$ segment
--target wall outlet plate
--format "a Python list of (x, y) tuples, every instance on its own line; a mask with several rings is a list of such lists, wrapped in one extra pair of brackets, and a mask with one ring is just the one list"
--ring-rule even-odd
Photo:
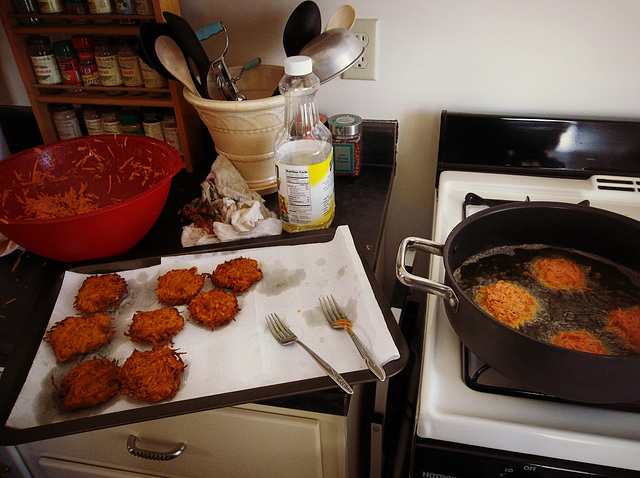
[(343, 79), (377, 80), (378, 54), (378, 19), (356, 19), (351, 30), (361, 42), (365, 49), (361, 57), (347, 70), (342, 75)]

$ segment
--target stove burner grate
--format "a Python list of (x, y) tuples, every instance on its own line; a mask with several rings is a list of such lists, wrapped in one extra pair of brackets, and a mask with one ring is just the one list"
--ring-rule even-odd
[[(462, 205), (463, 211), (463, 218), (466, 218), (471, 215), (470, 211), (476, 212), (481, 208), (492, 207), (517, 202), (531, 202), (529, 195), (523, 200), (518, 199), (508, 200), (485, 198), (473, 192), (470, 192), (465, 195), (465, 199)], [(590, 201), (588, 200), (584, 200), (576, 204), (590, 206)]]

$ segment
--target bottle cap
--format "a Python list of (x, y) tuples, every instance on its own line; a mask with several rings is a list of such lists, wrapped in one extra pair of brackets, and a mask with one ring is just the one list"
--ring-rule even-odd
[(306, 56), (299, 55), (297, 56), (292, 56), (285, 59), (284, 64), (285, 74), (292, 76), (299, 76), (306, 75), (312, 73), (312, 62), (311, 58)]

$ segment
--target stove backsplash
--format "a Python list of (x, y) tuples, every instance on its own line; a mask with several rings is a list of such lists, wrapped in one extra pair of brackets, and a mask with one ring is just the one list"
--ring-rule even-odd
[(640, 177), (640, 122), (607, 120), (550, 118), (515, 116), (481, 115), (443, 111), (441, 115), (440, 142), (438, 157), (438, 175), (445, 170), (458, 170), (573, 178), (585, 178), (595, 175), (604, 175)]

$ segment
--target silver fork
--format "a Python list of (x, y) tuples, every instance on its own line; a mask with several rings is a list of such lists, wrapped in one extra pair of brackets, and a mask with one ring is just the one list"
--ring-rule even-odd
[(298, 338), (284, 323), (275, 313), (266, 315), (266, 319), (272, 334), (277, 341), (283, 346), (295, 343), (299, 344), (334, 381), (347, 393), (354, 394), (353, 390), (346, 380), (334, 369), (326, 362), (303, 343)]
[(334, 297), (331, 295), (319, 299), (323, 313), (330, 326), (336, 329), (345, 329), (349, 335), (370, 370), (383, 382), (386, 378), (386, 373), (382, 367), (378, 364), (371, 353), (357, 335), (353, 331), (349, 321), (346, 325), (338, 322), (349, 320), (346, 315), (338, 305)]

